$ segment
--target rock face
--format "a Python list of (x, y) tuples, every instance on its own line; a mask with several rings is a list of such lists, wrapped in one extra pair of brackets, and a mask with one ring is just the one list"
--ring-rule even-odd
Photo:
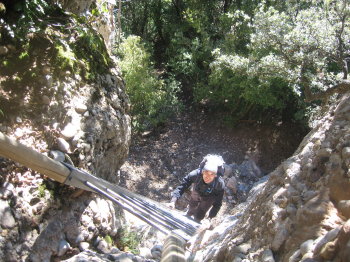
[[(350, 95), (346, 94), (336, 105), (331, 108), (326, 116), (320, 119), (316, 127), (306, 136), (293, 156), (285, 161), (269, 175), (269, 180), (252, 189), (244, 207), (237, 207), (231, 214), (235, 214), (230, 225), (227, 221), (225, 234), (218, 235), (217, 229), (207, 230), (204, 237), (200, 236), (194, 241), (192, 259), (196, 261), (278, 261), (286, 262), (309, 261), (349, 261), (349, 246), (350, 242), (349, 223), (349, 214), (350, 184), (349, 179), (350, 113)], [(242, 246), (250, 245), (242, 252)]]
[[(50, 21), (44, 23), (52, 29), (39, 33), (27, 33), (23, 36), (23, 31), (10, 32), (7, 27), (1, 27), (1, 33), (0, 46), (8, 52), (1, 52), (1, 58), (4, 62), (0, 67), (1, 88), (0, 101), (1, 108), (0, 121), (1, 131), (19, 140), (23, 140), (30, 136), (33, 143), (28, 145), (51, 156), (60, 154), (59, 161), (64, 153), (67, 161), (74, 165), (112, 182), (119, 181), (117, 172), (123, 163), (128, 153), (131, 133), (129, 110), (129, 102), (121, 76), (100, 35), (86, 23), (81, 23), (78, 19), (68, 18), (70, 14), (63, 11), (56, 15), (57, 9), (50, 9), (50, 6), (44, 6), (43, 20), (53, 14)], [(61, 1), (61, 5), (78, 13), (88, 12), (92, 8), (100, 8), (97, 1)], [(55, 20), (66, 19), (72, 24), (69, 28), (55, 27)], [(109, 28), (105, 35), (105, 42), (111, 45), (108, 37), (113, 37), (114, 28)], [(68, 32), (64, 30), (69, 30), (70, 37), (63, 37), (58, 41), (53, 40), (58, 35), (63, 36)], [(95, 28), (102, 23), (107, 29), (108, 24), (98, 21), (94, 21)], [(111, 4), (105, 3), (109, 8), (107, 13), (113, 9)], [(40, 27), (41, 20), (37, 20), (35, 26)], [(18, 53), (23, 53), (25, 58), (18, 58)], [(7, 12), (11, 17), (11, 8)], [(14, 84), (13, 75), (17, 76)], [(27, 129), (19, 128), (27, 125)], [(86, 32), (81, 35), (77, 32)], [(13, 129), (18, 127), (17, 131)]]
[[(112, 182), (118, 182), (118, 171), (128, 154), (131, 132), (128, 97), (125, 92), (124, 83), (113, 60), (108, 51), (111, 44), (109, 36), (113, 38), (113, 28), (104, 31), (104, 39), (87, 23), (81, 22), (65, 10), (53, 6), (58, 1), (51, 1), (51, 5), (47, 5), (44, 0), (30, 6), (39, 18), (29, 23), (25, 13), (21, 15), (24, 21), (21, 25), (21, 30), (13, 30), (7, 24), (9, 20), (18, 19), (17, 10), (13, 10), (11, 5), (6, 2), (6, 13), (2, 21), (6, 25), (0, 27), (0, 58), (3, 62), (0, 66), (0, 131), (41, 153), (60, 161), (64, 161)], [(117, 249), (114, 244), (119, 229), (124, 226), (124, 213), (110, 202), (93, 194), (62, 185), (11, 161), (0, 158), (0, 261), (47, 261), (68, 259), (83, 251), (92, 254), (91, 248), (98, 251), (106, 257), (111, 256), (116, 260), (126, 255)], [(93, 6), (97, 9), (99, 1), (61, 1), (62, 6), (69, 5), (72, 12), (83, 13)], [(108, 14), (112, 14), (112, 6), (108, 4)], [(94, 20), (94, 26), (99, 28), (99, 22)], [(47, 30), (37, 30), (44, 24)], [(77, 3), (79, 8), (73, 8)]]
[[(245, 201), (233, 209), (231, 213), (215, 219), (216, 226), (200, 231), (191, 242), (189, 255), (193, 261), (261, 261), (265, 262), (350, 261), (350, 184), (349, 180), (350, 150), (350, 94), (343, 97), (305, 138), (293, 156), (282, 163), (274, 172), (262, 178), (260, 170), (248, 159), (241, 165), (228, 165), (231, 174), (227, 177), (227, 201)], [(73, 47), (87, 48), (85, 38), (80, 38), (73, 31), (58, 31), (61, 22), (70, 23), (69, 30), (84, 26), (73, 23), (74, 19), (63, 16), (57, 21), (53, 20), (56, 14), (46, 21), (46, 31), (34, 31), (14, 40), (14, 31), (5, 26), (0, 28), (0, 56), (3, 61), (0, 65), (0, 130), (42, 153), (61, 161), (66, 161), (112, 182), (118, 181), (118, 171), (127, 155), (130, 141), (130, 130), (129, 103), (121, 77), (114, 64), (108, 62), (108, 68), (97, 72), (89, 71), (96, 61), (98, 70), (104, 59), (97, 55), (107, 50), (103, 45), (88, 64), (83, 62), (86, 58)], [(109, 202), (90, 193), (83, 193), (67, 186), (59, 185), (24, 167), (1, 159), (0, 164), (0, 258), (6, 261), (48, 261), (56, 259), (62, 261), (144, 261), (138, 257), (122, 252), (106, 240), (116, 241), (118, 231), (125, 221), (122, 212)], [(92, 8), (96, 1), (62, 1), (51, 1), (60, 4), (72, 12), (83, 13)], [(143, 252), (145, 257), (159, 258), (161, 246), (152, 241)], [(108, 48), (112, 30), (101, 31)], [(87, 38), (99, 46), (100, 42), (94, 35), (86, 34)], [(241, 198), (237, 200), (233, 197), (237, 192)], [(154, 232), (155, 240), (161, 240)], [(89, 32), (87, 27), (80, 32)], [(141, 231), (140, 227), (135, 227), (135, 231)], [(87, 80), (90, 73), (95, 75)]]
[(93, 18), (93, 24), (94, 27), (103, 37), (106, 45), (109, 50), (111, 49), (114, 43), (116, 34), (115, 19), (113, 12), (116, 4), (116, 0), (101, 1), (91, 0), (83, 0), (85, 1), (77, 0), (52, 0), (51, 2), (61, 5), (63, 9), (78, 15), (92, 16), (90, 10), (95, 9), (99, 10), (99, 15)]

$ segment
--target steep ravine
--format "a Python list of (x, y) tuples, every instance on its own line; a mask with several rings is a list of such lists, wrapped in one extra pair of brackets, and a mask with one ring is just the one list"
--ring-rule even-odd
[[(225, 203), (219, 215), (210, 227), (205, 227), (189, 242), (187, 256), (194, 261), (223, 261), (246, 262), (349, 261), (350, 173), (350, 97), (346, 95), (330, 106), (326, 113), (302, 141), (303, 131), (287, 123), (281, 123), (277, 126), (251, 125), (242, 124), (233, 129), (226, 128), (199, 112), (184, 114), (174, 119), (162, 130), (136, 138), (131, 136), (128, 98), (125, 92), (124, 82), (108, 49), (113, 29), (100, 27), (103, 38), (92, 27), (58, 8), (47, 7), (47, 14), (37, 9), (35, 15), (43, 15), (36, 28), (22, 27), (19, 31), (9, 23), (0, 24), (0, 56), (3, 61), (0, 65), (0, 131), (36, 150), (58, 160), (70, 162), (80, 168), (161, 202), (168, 202), (171, 189), (177, 185), (183, 176), (197, 166), (203, 156), (208, 153), (222, 154), (227, 163)], [(109, 202), (93, 194), (62, 185), (10, 160), (0, 158), (0, 261), (142, 261), (159, 260), (163, 235), (146, 225), (137, 221)], [(71, 12), (84, 13), (94, 1), (58, 1)], [(10, 17), (11, 10), (7, 10), (5, 22), (20, 18), (17, 13)], [(109, 18), (105, 17), (101, 24), (108, 25)], [(24, 26), (29, 21), (17, 20)]]

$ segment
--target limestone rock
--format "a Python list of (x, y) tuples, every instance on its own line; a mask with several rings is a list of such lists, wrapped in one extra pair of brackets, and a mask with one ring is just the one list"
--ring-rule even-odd
[(14, 227), (16, 223), (14, 218), (11, 212), (11, 209), (8, 203), (8, 201), (5, 201), (0, 199), (0, 224), (2, 228), (12, 228)]
[(265, 249), (262, 255), (262, 262), (275, 262), (275, 261), (272, 251), (269, 249), (266, 250)]
[(61, 133), (61, 134), (64, 138), (68, 140), (73, 138), (76, 134), (78, 131), (78, 126), (77, 128), (76, 124), (70, 123), (68, 123), (64, 128)]
[(348, 219), (350, 218), (350, 200), (342, 200), (340, 201), (339, 201), (337, 206), (339, 210), (342, 214), (343, 215)]

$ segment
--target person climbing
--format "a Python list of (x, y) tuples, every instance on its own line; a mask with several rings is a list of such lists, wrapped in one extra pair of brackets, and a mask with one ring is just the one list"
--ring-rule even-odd
[(208, 210), (210, 209), (208, 217), (210, 219), (216, 216), (222, 205), (225, 184), (223, 179), (224, 171), (224, 165), (225, 163), (222, 157), (218, 155), (210, 155), (205, 156), (198, 168), (192, 171), (186, 176), (183, 179), (182, 183), (172, 192), (171, 197), (170, 208), (175, 208), (177, 201), (185, 191), (187, 189), (193, 184), (189, 204), (188, 210), (186, 215), (194, 218), (199, 223), (205, 216)]

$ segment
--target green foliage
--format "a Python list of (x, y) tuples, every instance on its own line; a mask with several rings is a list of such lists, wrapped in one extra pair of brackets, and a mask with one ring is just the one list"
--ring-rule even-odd
[(308, 88), (316, 92), (321, 92), (341, 80), (343, 76), (342, 68), (345, 57), (344, 50), (349, 50), (350, 46), (350, 23), (346, 21), (350, 14), (350, 4), (345, 1), (332, 1), (324, 5), (323, 1), (316, 1), (318, 3), (300, 8), (297, 13), (291, 14), (295, 7), (294, 6), (284, 12), (278, 11), (271, 7), (267, 9), (262, 6), (257, 10), (255, 24), (255, 33), (251, 37), (252, 41), (251, 48), (254, 52), (255, 57), (262, 59), (270, 52), (284, 65), (274, 72), (279, 73), (293, 90), (294, 94), (299, 96), (299, 100), (303, 102), (305, 89)]
[(215, 39), (220, 37), (219, 31), (220, 8), (221, 4), (217, 1), (211, 1), (207, 0), (203, 1), (194, 0), (188, 1), (164, 1), (152, 0), (150, 1), (131, 1), (126, 3), (123, 15), (126, 16), (122, 20), (124, 24), (123, 32), (127, 34), (133, 34), (141, 36), (143, 41), (151, 47), (152, 60), (156, 61), (155, 65), (162, 69), (166, 69), (168, 73), (181, 83), (183, 96), (189, 98), (192, 96), (191, 85), (197, 82), (206, 82), (208, 67), (211, 57), (211, 52)]
[(38, 188), (39, 193), (39, 197), (43, 198), (44, 196), (45, 198), (45, 192), (46, 188), (45, 184), (40, 184)]
[(76, 57), (70, 46), (66, 45), (62, 45), (62, 44), (58, 42), (60, 44), (56, 44), (55, 49), (56, 47), (57, 54), (55, 58), (56, 64), (60, 69), (61, 70), (69, 70), (73, 71), (76, 59)]
[[(206, 47), (209, 45), (202, 42), (201, 38), (195, 38), (191, 40), (185, 37), (181, 34), (178, 34), (172, 39), (166, 54), (169, 58), (166, 66), (176, 77), (182, 84), (184, 86), (192, 85), (194, 83), (200, 82), (206, 78), (204, 68), (208, 68), (208, 57), (211, 57), (210, 49)], [(191, 91), (190, 93), (185, 93), (185, 95), (191, 95)]]
[[(64, 77), (75, 76), (83, 81), (94, 80), (101, 74), (109, 73), (109, 69), (114, 66), (101, 36), (87, 23), (87, 19), (72, 14), (66, 13), (58, 6), (45, 0), (38, 0), (28, 1), (20, 0), (18, 1), (5, 1), (6, 12), (2, 18), (2, 23), (0, 27), (0, 43), (5, 53), (1, 56), (0, 68), (1, 88), (5, 95), (0, 98), (0, 104), (4, 120), (8, 120), (11, 115), (20, 115), (24, 118), (41, 115), (43, 108), (42, 95), (59, 97), (68, 91), (59, 84)], [(61, 118), (65, 117), (62, 111)]]
[(107, 235), (104, 237), (104, 239), (108, 245), (113, 245), (113, 240), (111, 236)]
[(252, 32), (251, 18), (248, 14), (241, 10), (234, 10), (223, 15), (221, 18), (223, 27), (224, 27), (223, 36), (224, 38), (220, 47), (223, 50), (227, 53), (247, 54), (248, 50), (247, 46), (250, 41), (249, 37)]
[(105, 45), (104, 41), (100, 35), (97, 35), (95, 31), (90, 28), (80, 27), (82, 28), (77, 28), (78, 32), (80, 33), (76, 41), (72, 46), (72, 50), (73, 49), (76, 56), (79, 61), (84, 63), (84, 67), (83, 71), (86, 79), (92, 79), (96, 78), (98, 74), (104, 73), (112, 66), (112, 62)]
[(277, 112), (281, 115), (282, 111), (286, 106), (291, 94), (286, 83), (281, 75), (272, 72), (278, 72), (278, 67), (283, 66), (272, 56), (259, 61), (252, 61), (248, 58), (237, 55), (231, 55), (221, 54), (219, 50), (215, 50), (213, 53), (215, 57), (214, 61), (210, 65), (211, 72), (208, 85), (202, 86), (197, 86), (194, 90), (195, 98), (197, 102), (201, 102), (217, 110), (221, 110), (232, 115), (231, 119), (250, 118), (258, 118), (264, 114), (256, 114), (267, 110)]
[(129, 251), (135, 254), (137, 254), (139, 253), (138, 249), (137, 249), (139, 245), (141, 240), (140, 236), (138, 236), (137, 232), (131, 231), (128, 228), (124, 227), (120, 229), (119, 230), (117, 235), (117, 239), (118, 238), (116, 242), (117, 246), (120, 250), (127, 251)]
[(44, 182), (42, 183), (38, 186), (38, 195), (40, 198), (44, 198), (46, 195), (46, 191), (49, 192), (50, 196), (52, 197), (54, 195), (53, 190), (49, 190)]
[(44, 0), (35, 0), (31, 1), (16, 1), (16, 4), (14, 6), (16, 13), (20, 15), (17, 22), (17, 26), (12, 29), (17, 32), (11, 35), (21, 41), (27, 41), (26, 34), (38, 32), (42, 30), (45, 25), (44, 21), (47, 15), (56, 11), (57, 10), (55, 5), (50, 5)]
[[(229, 111), (233, 114), (243, 116), (247, 104), (252, 106), (249, 111), (272, 110), (281, 116), (285, 110), (290, 110), (290, 106), (294, 107), (295, 113), (295, 119), (301, 119), (300, 113), (305, 107), (303, 91), (306, 85), (310, 86), (315, 91), (321, 91), (341, 80), (342, 74), (342, 65), (336, 62), (342, 61), (339, 56), (339, 30), (343, 29), (344, 36), (342, 49), (349, 48), (349, 23), (344, 25), (330, 4), (326, 13), (322, 7), (308, 6), (292, 16), (286, 12), (281, 12), (274, 8), (261, 5), (256, 11), (254, 18), (254, 24), (251, 25), (254, 33), (250, 33), (249, 53), (239, 55), (230, 53), (235, 50), (239, 50), (234, 37), (227, 39), (221, 47), (213, 52), (215, 59), (210, 65), (209, 85), (205, 87), (200, 86), (195, 89), (195, 101), (207, 100), (213, 106)], [(290, 99), (295, 102), (292, 106), (289, 102)], [(236, 27), (232, 27), (233, 33)], [(227, 35), (235, 35), (231, 33)]]
[(305, 90), (310, 87), (313, 92), (322, 91), (340, 81), (343, 76), (342, 68), (347, 52), (350, 48), (349, 28), (350, 4), (347, 0), (336, 1), (332, 0), (296, 1), (259, 1), (255, 0), (241, 1), (196, 0), (170, 1), (150, 0), (152, 1), (130, 1), (125, 4), (123, 24), (123, 33), (140, 35), (145, 44), (146, 42), (152, 55), (149, 59), (155, 61), (155, 65), (167, 71), (177, 81), (181, 83), (182, 94), (187, 98), (194, 98), (195, 104), (205, 104), (212, 110), (221, 110), (235, 119), (247, 117), (254, 119), (269, 115), (275, 118), (294, 115), (296, 120), (303, 119), (302, 115), (307, 116), (309, 111), (306, 107), (311, 105), (305, 103)]
[(167, 84), (162, 80), (158, 78), (150, 60), (150, 55), (141, 41), (140, 37), (134, 36), (129, 36), (121, 45), (119, 51), (121, 55), (120, 65), (126, 85), (126, 89), (131, 101), (132, 107), (132, 122), (134, 130), (139, 131), (143, 130), (147, 128), (154, 127), (165, 122), (166, 118), (176, 110), (178, 103), (175, 95), (177, 90), (176, 82), (172, 81)]
[(101, 3), (97, 6), (95, 2), (92, 3), (90, 9), (91, 17), (90, 15), (89, 21), (90, 23), (94, 21), (100, 16), (102, 16), (109, 13), (108, 6), (107, 7), (108, 1), (100, 1)]
[[(73, 15), (69, 16), (65, 13), (56, 5), (49, 5), (45, 0), (36, 0), (32, 1), (18, 1), (15, 6), (16, 12), (21, 14), (18, 19), (17, 26), (13, 26), (9, 22), (6, 27), (6, 36), (12, 37), (14, 41), (20, 43), (23, 50), (18, 59), (26, 59), (33, 54), (29, 53), (40, 45), (45, 45), (52, 57), (51, 63), (58, 69), (57, 75), (61, 74), (62, 70), (69, 70), (81, 75), (87, 79), (93, 79), (99, 74), (103, 73), (112, 66), (111, 60), (101, 36), (94, 31), (89, 25), (89, 21), (85, 18)], [(54, 45), (54, 52), (48, 50)], [(56, 24), (50, 23), (56, 19)]]

